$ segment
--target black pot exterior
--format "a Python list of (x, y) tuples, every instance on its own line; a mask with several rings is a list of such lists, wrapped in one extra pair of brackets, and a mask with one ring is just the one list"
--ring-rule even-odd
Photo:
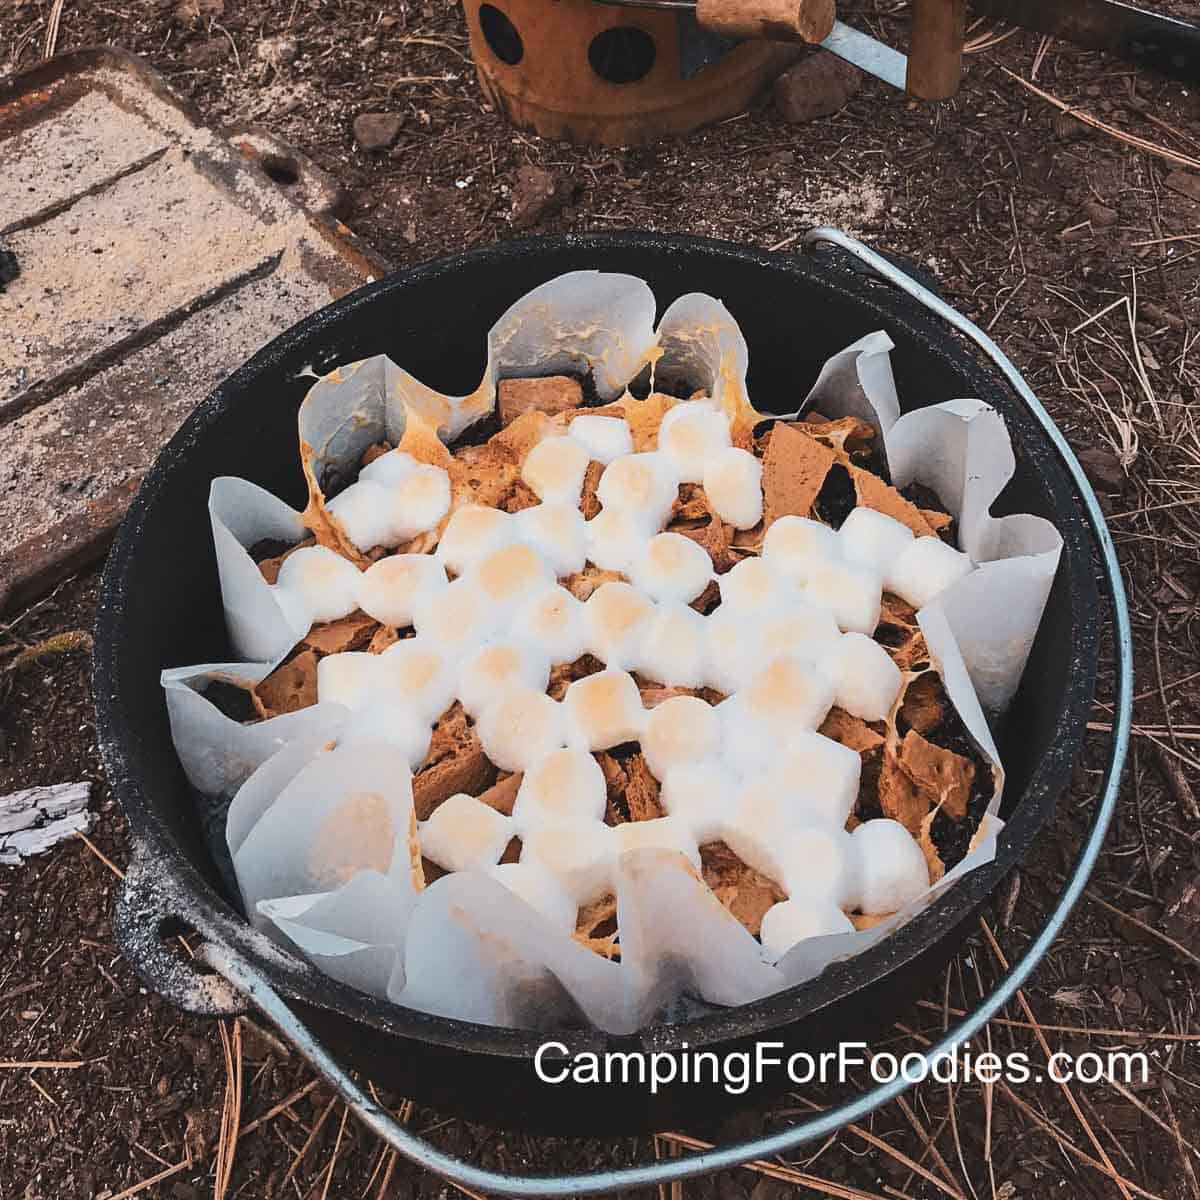
[(424, 380), (446, 391), (469, 392), (483, 371), (486, 331), (504, 309), (531, 288), (565, 271), (589, 268), (638, 274), (655, 290), (660, 312), (679, 294), (703, 290), (724, 300), (750, 343), (750, 393), (759, 409), (795, 410), (827, 357), (867, 332), (884, 328), (897, 344), (891, 359), (902, 404), (907, 408), (972, 395), (1004, 414), (1019, 465), (995, 512), (1030, 512), (1053, 519), (1066, 541), (1063, 559), (1025, 675), (999, 742), (1008, 775), (1002, 835), (995, 861), (971, 874), (896, 934), (807, 984), (751, 1005), (620, 1039), (578, 1029), (559, 1037), (572, 1051), (753, 1049), (755, 1040), (783, 1042), (789, 1050), (825, 1051), (840, 1040), (869, 1040), (887, 1029), (960, 944), (973, 914), (1033, 843), (1071, 775), (1093, 690), (1099, 620), (1090, 538), (1073, 485), (1047, 437), (992, 372), (983, 369), (948, 329), (907, 300), (836, 258), (799, 259), (702, 239), (622, 233), (554, 237), (507, 243), (429, 264), (370, 285), (301, 322), (271, 343), (211, 394), (172, 439), (142, 485), (113, 548), (104, 575), (96, 628), (95, 692), (100, 740), (110, 779), (128, 814), (139, 857), (117, 919), (122, 947), (149, 984), (188, 1007), (204, 1008), (157, 945), (157, 927), (173, 919), (251, 954), (297, 1011), (343, 1058), (404, 1095), (471, 1118), (537, 1131), (598, 1133), (658, 1129), (757, 1100), (789, 1082), (780, 1071), (762, 1089), (737, 1097), (718, 1087), (672, 1084), (652, 1095), (648, 1086), (547, 1085), (533, 1072), (533, 1054), (549, 1035), (471, 1025), (397, 1008), (335, 984), (305, 965), (259, 952), (208, 856), (184, 777), (174, 752), (159, 682), (162, 667), (229, 659), (206, 506), (209, 483), (217, 475), (239, 475), (301, 506), (306, 494), (295, 448), (297, 409), (316, 371), (383, 352)]

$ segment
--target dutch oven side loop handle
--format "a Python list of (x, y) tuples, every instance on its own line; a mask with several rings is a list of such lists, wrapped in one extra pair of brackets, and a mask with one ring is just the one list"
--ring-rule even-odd
[(156, 856), (143, 845), (136, 845), (117, 897), (113, 922), (114, 939), (121, 953), (147, 987), (184, 1011), (203, 1016), (233, 1016), (247, 1013), (249, 1005), (239, 990), (201, 962), (189, 961), (182, 946), (176, 949), (168, 940), (173, 929), (181, 931), (186, 927), (178, 915), (186, 910), (186, 903), (176, 892), (171, 873), (156, 869)]
[[(363, 1090), (291, 1010), (263, 974), (237, 950), (219, 941), (208, 941), (198, 956), (274, 1023), (282, 1035), (324, 1076), (366, 1127), (415, 1164), (470, 1188), (500, 1196), (549, 1197), (602, 1194), (618, 1190), (649, 1187), (736, 1167), (754, 1159), (769, 1159), (835, 1133), (913, 1087), (903, 1076), (775, 1134), (706, 1151), (687, 1158), (648, 1162), (624, 1168), (567, 1176), (515, 1176), (486, 1170), (447, 1154), (401, 1125)], [(1075, 484), (1100, 551), (1106, 586), (1112, 606), (1117, 673), (1111, 748), (1098, 802), (1076, 863), (1055, 906), (1033, 942), (979, 1006), (926, 1052), (929, 1062), (946, 1056), (979, 1032), (1010, 1001), (1046, 953), (1079, 898), (1095, 865), (1116, 806), (1131, 731), (1133, 686), (1132, 643), (1126, 597), (1113, 544), (1096, 497), (1069, 445), (1008, 358), (978, 327), (873, 250), (837, 230), (817, 228), (804, 235), (803, 245), (836, 244), (971, 339), (994, 363), (1053, 442)]]

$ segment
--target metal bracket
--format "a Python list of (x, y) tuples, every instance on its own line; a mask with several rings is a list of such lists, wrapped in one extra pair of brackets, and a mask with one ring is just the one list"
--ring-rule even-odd
[[(767, 1159), (828, 1136), (897, 1098), (913, 1086), (902, 1075), (838, 1106), (772, 1135), (709, 1150), (688, 1158), (648, 1162), (616, 1169), (561, 1176), (519, 1176), (483, 1169), (444, 1152), (406, 1128), (373, 1100), (315, 1037), (250, 961), (230, 944), (210, 940), (197, 955), (273, 1022), (282, 1036), (312, 1063), (366, 1127), (414, 1164), (477, 1191), (511, 1197), (554, 1197), (603, 1194), (625, 1189), (646, 1188), (740, 1166), (753, 1159)], [(1110, 754), (1098, 802), (1077, 861), (1055, 906), (1033, 942), (980, 1005), (925, 1052), (930, 1060), (942, 1058), (980, 1032), (1011, 1000), (1047, 952), (1080, 897), (1095, 866), (1116, 806), (1131, 731), (1133, 687), (1132, 642), (1127, 603), (1118, 560), (1098, 501), (1070, 445), (1009, 359), (981, 329), (872, 249), (836, 229), (816, 228), (803, 235), (803, 246), (834, 245), (851, 254), (880, 279), (896, 287), (969, 338), (997, 368), (1051, 440), (1079, 492), (1090, 528), (1100, 550), (1101, 564), (1112, 609), (1117, 672)]]

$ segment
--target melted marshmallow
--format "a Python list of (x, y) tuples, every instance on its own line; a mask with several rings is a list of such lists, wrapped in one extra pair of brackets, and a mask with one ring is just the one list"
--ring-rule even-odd
[(287, 555), (280, 567), (275, 586), (276, 595), (286, 594), (297, 610), (305, 614), (308, 624), (337, 620), (358, 608), (357, 594), (359, 589), (360, 573), (354, 565), (327, 547), (311, 546), (298, 549)]
[(401, 628), (411, 625), (416, 606), (431, 599), (432, 595), (446, 587), (448, 582), (444, 566), (433, 556), (421, 554), (400, 554), (379, 559), (362, 575), (358, 589), (359, 607), (371, 617), (385, 625)]
[(541, 691), (546, 690), (550, 668), (549, 659), (541, 649), (529, 643), (505, 638), (486, 643), (461, 663), (458, 670), (457, 695), (465, 710), (472, 718), (508, 688), (519, 685)]
[(710, 673), (706, 619), (685, 604), (676, 602), (659, 604), (644, 629), (634, 660), (634, 667), (644, 678), (660, 682), (667, 686), (698, 687), (705, 685)]
[(565, 739), (563, 708), (543, 692), (521, 686), (515, 686), (507, 689), (483, 709), (477, 723), (476, 729), (487, 758), (502, 771), (524, 772), (530, 770), (549, 752), (564, 745)]
[(610, 667), (620, 669), (635, 665), (646, 628), (655, 610), (654, 602), (628, 583), (611, 582), (600, 585), (583, 605), (589, 651)]
[(738, 777), (719, 760), (708, 758), (671, 766), (662, 779), (660, 802), (666, 813), (683, 821), (695, 841), (700, 845), (721, 839), (734, 811), (734, 799), (738, 786)]
[(517, 539), (530, 547), (546, 561), (556, 576), (563, 577), (582, 571), (586, 561), (588, 546), (588, 533), (587, 524), (578, 508), (566, 504), (542, 503), (518, 512), (514, 517)]
[(701, 483), (705, 475), (706, 464), (731, 445), (728, 418), (706, 401), (689, 401), (678, 404), (666, 414), (661, 423), (658, 436), (658, 448), (671, 464), (680, 482)]
[(628, 572), (631, 582), (656, 600), (672, 600), (688, 603), (697, 598), (713, 579), (713, 563), (705, 549), (694, 540), (678, 533), (664, 532), (651, 537), (632, 558)]
[(706, 461), (703, 476), (703, 486), (710, 505), (722, 521), (739, 529), (749, 529), (758, 524), (763, 515), (763, 499), (761, 486), (762, 462), (749, 451), (734, 447), (728, 447)]
[(602, 570), (624, 572), (628, 570), (656, 529), (645, 513), (637, 510), (617, 508), (605, 508), (587, 523), (588, 543), (587, 558)]
[(645, 715), (636, 683), (627, 672), (607, 669), (571, 683), (564, 696), (563, 707), (565, 711), (567, 743), (571, 746), (593, 751), (603, 750), (640, 738)]
[(902, 682), (901, 672), (886, 650), (875, 641), (861, 633), (847, 633), (842, 635), (821, 660), (821, 668), (834, 682), (836, 704), (851, 714), (869, 722), (886, 720), (899, 693)]
[(720, 745), (721, 721), (714, 708), (697, 697), (677, 696), (668, 699), (651, 710), (646, 719), (641, 738), (641, 749), (650, 770), (658, 780), (663, 781), (672, 769), (699, 761), (716, 752)]
[(633, 443), (631, 431), (626, 421), (621, 418), (585, 414), (574, 417), (569, 428), (569, 436), (584, 446), (591, 460), (607, 465), (616, 459), (633, 453)]
[(439, 540), (436, 555), (449, 572), (460, 575), (471, 565), (514, 541), (517, 532), (513, 517), (504, 511), (480, 505), (471, 504), (455, 510)]
[(798, 582), (804, 582), (813, 568), (838, 558), (840, 550), (837, 533), (828, 526), (814, 520), (788, 514), (773, 521), (765, 534), (761, 557), (772, 567)]
[(542, 825), (571, 825), (581, 822), (602, 820), (606, 811), (607, 795), (603, 771), (591, 754), (582, 749), (554, 749), (523, 775), (513, 809), (513, 819), (522, 831)]
[(418, 600), (414, 607), (413, 625), (426, 643), (436, 645), (449, 655), (459, 657), (469, 653), (503, 624), (504, 616), (471, 578), (460, 577), (438, 592)]
[(597, 496), (604, 509), (621, 509), (637, 513), (655, 529), (661, 528), (668, 518), (678, 493), (677, 481), (671, 468), (663, 456), (651, 451), (624, 456), (615, 460), (605, 468), (597, 488)]
[(526, 598), (515, 612), (510, 623), (510, 630), (514, 636), (543, 649), (553, 664), (572, 663), (587, 651), (588, 635), (584, 605), (563, 587), (555, 585), (545, 588)]
[(521, 478), (542, 501), (577, 506), (580, 500), (584, 479), (590, 459), (590, 453), (581, 442), (566, 436), (546, 437), (530, 450), (522, 465)]

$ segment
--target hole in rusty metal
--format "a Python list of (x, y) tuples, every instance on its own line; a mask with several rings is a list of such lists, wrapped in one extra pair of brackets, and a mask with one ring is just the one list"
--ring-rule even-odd
[(656, 49), (654, 41), (644, 30), (633, 26), (619, 26), (600, 32), (589, 45), (588, 58), (593, 71), (602, 79), (617, 84), (637, 82), (648, 74), (656, 62)]
[(509, 65), (516, 65), (522, 60), (524, 53), (523, 41), (508, 16), (499, 9), (489, 4), (482, 4), (479, 11), (479, 22), (481, 31), (489, 47), (499, 60)]
[(299, 181), (300, 175), (299, 166), (293, 158), (286, 156), (271, 154), (263, 154), (260, 160), (260, 165), (264, 173), (274, 182), (281, 185), (294, 185)]

